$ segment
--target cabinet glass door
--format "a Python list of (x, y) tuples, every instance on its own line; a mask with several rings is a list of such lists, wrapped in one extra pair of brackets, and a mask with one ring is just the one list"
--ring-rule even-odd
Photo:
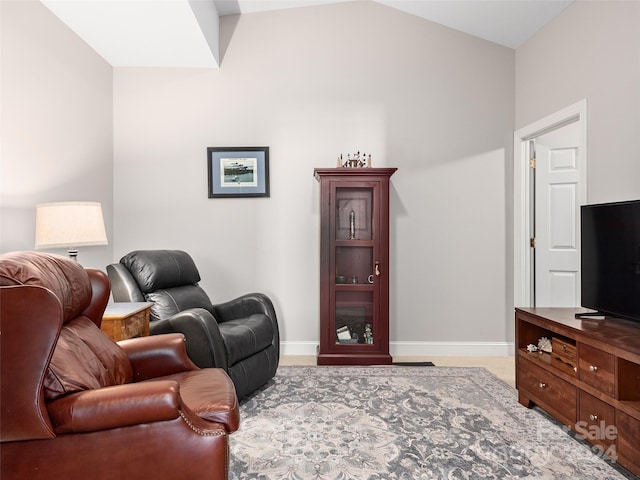
[(345, 187), (336, 187), (335, 198), (335, 237), (334, 246), (335, 282), (333, 304), (335, 323), (335, 343), (341, 345), (374, 345), (376, 291), (375, 285), (376, 265), (374, 257), (373, 211), (374, 191), (371, 187)]

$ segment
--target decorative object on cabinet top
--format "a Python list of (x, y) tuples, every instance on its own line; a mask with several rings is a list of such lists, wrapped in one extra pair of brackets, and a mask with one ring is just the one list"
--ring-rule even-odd
[(345, 159), (341, 153), (337, 160), (337, 168), (371, 168), (372, 164), (371, 154), (361, 153), (358, 151), (353, 154), (347, 154)]

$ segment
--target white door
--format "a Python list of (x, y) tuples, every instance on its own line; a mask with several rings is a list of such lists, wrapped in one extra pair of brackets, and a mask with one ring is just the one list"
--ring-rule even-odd
[(534, 297), (536, 307), (569, 307), (580, 306), (580, 210), (581, 198), (580, 171), (581, 161), (579, 148), (580, 140), (580, 122), (576, 121), (535, 138), (535, 231), (534, 258), (535, 286)]
[[(578, 225), (580, 205), (585, 204), (587, 200), (586, 184), (587, 174), (587, 103), (585, 99), (541, 119), (514, 132), (514, 236), (514, 306), (540, 306), (562, 304), (579, 305), (579, 274), (570, 272), (579, 271), (579, 226), (575, 227), (575, 242), (567, 225)], [(552, 168), (547, 168), (547, 176), (537, 181), (539, 186), (547, 185), (546, 195), (537, 194), (546, 199), (546, 206), (536, 206), (534, 185), (538, 174), (535, 169), (530, 168), (530, 143), (535, 143), (541, 138), (541, 155)], [(571, 141), (560, 143), (553, 138), (552, 132), (566, 133), (562, 126), (571, 126), (579, 132), (576, 155), (571, 157), (563, 148), (575, 148), (574, 132), (569, 132)], [(551, 253), (569, 253), (563, 257), (573, 257), (575, 266), (563, 265), (561, 260), (547, 260), (547, 258), (562, 257)], [(563, 187), (563, 178), (575, 172), (579, 178), (578, 183), (569, 182)], [(575, 188), (576, 198), (573, 213), (569, 213), (571, 196), (567, 193)], [(530, 241), (536, 234), (537, 227), (539, 252), (530, 246)], [(548, 262), (544, 274), (536, 272), (534, 258), (537, 258), (540, 269)], [(546, 220), (536, 218), (536, 212), (546, 211)], [(546, 285), (536, 286), (539, 278), (546, 278)], [(557, 213), (555, 208), (559, 203), (563, 206)], [(576, 292), (573, 300), (569, 300), (572, 291)], [(551, 149), (554, 153), (544, 153), (545, 149)], [(544, 289), (549, 292), (545, 298)], [(575, 160), (575, 168), (570, 165)], [(545, 161), (539, 160), (538, 166)], [(546, 229), (547, 234), (540, 233)]]

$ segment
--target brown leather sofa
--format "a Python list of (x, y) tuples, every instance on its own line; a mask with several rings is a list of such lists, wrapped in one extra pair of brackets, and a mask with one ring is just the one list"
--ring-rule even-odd
[(83, 268), (65, 257), (37, 252), (15, 252), (0, 256), (0, 358), (1, 362), (0, 473), (1, 480), (24, 479), (104, 480), (109, 479), (226, 479), (228, 467), (228, 434), (236, 430), (239, 424), (238, 403), (233, 384), (225, 372), (219, 368), (199, 369), (188, 359), (182, 334), (168, 334), (128, 340), (116, 344), (99, 329), (101, 318), (110, 294), (109, 280), (102, 271)]

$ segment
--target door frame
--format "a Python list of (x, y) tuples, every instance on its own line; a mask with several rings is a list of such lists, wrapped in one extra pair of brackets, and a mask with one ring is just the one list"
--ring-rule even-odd
[(514, 230), (513, 234), (514, 242), (514, 306), (528, 307), (533, 306), (532, 289), (532, 265), (529, 241), (531, 237), (532, 212), (531, 197), (531, 171), (529, 167), (528, 148), (527, 144), (529, 140), (573, 122), (580, 120), (579, 162), (580, 179), (578, 197), (584, 204), (587, 199), (587, 166), (588, 162), (587, 141), (587, 99), (578, 102), (522, 128), (514, 132)]

